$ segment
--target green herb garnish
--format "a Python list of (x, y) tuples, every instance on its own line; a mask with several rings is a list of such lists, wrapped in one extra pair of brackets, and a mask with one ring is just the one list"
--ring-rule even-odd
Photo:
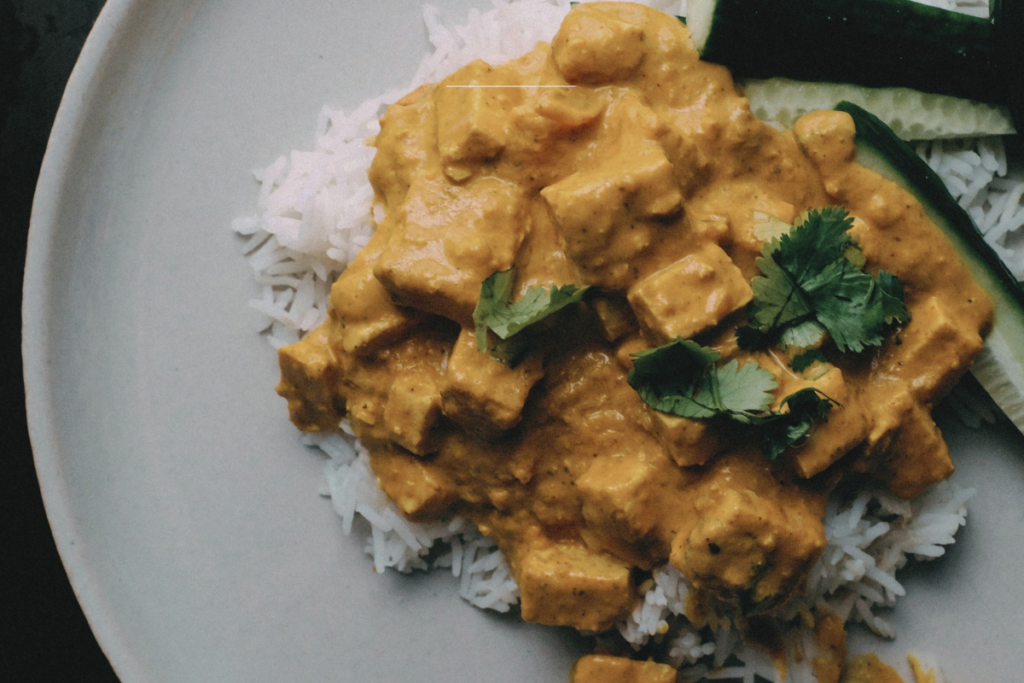
[(893, 274), (882, 271), (877, 278), (863, 271), (865, 259), (849, 231), (854, 221), (841, 206), (808, 211), (804, 219), (789, 232), (766, 243), (756, 263), (763, 276), (755, 277), (751, 284), (755, 296), (749, 308), (750, 325), (737, 329), (737, 341), (744, 350), (764, 348), (770, 345), (808, 347), (818, 343), (827, 331), (840, 351), (861, 352), (865, 347), (881, 345), (888, 324), (909, 321), (910, 315), (903, 301), (902, 286)]
[[(588, 288), (570, 284), (551, 287), (530, 287), (518, 301), (511, 302), (516, 280), (516, 271), (514, 267), (494, 273), (483, 281), (478, 302), (473, 314), (478, 349), (483, 352), (488, 351), (488, 329), (504, 342), (529, 326), (582, 299)], [(499, 358), (508, 356), (498, 344), (492, 351), (497, 350)]]
[(678, 339), (668, 344), (631, 355), (633, 366), (628, 375), (627, 381), (648, 405), (660, 411), (682, 417), (699, 419), (725, 415), (729, 416), (760, 413), (768, 409), (774, 399), (772, 392), (778, 386), (772, 374), (754, 362), (741, 366), (734, 360), (719, 368), (714, 363), (721, 358), (719, 353), (689, 340)]
[(735, 359), (721, 366), (715, 364), (720, 358), (720, 353), (689, 340), (677, 339), (669, 344), (632, 354), (633, 367), (626, 380), (638, 393), (643, 401), (656, 410), (680, 417), (695, 419), (727, 418), (739, 423), (755, 427), (760, 431), (762, 452), (768, 460), (774, 460), (789, 447), (804, 440), (809, 434), (815, 419), (827, 419), (827, 413), (835, 402), (813, 388), (804, 389), (785, 398), (777, 411), (768, 410), (775, 398), (772, 392), (778, 385), (773, 375), (755, 362), (748, 362), (741, 366)]
[(793, 371), (799, 373), (804, 371), (816, 362), (828, 363), (828, 359), (820, 349), (811, 349), (793, 357), (790, 366)]
[(758, 418), (752, 423), (761, 427), (761, 449), (766, 458), (773, 461), (790, 447), (804, 442), (811, 434), (815, 420), (827, 421), (829, 410), (838, 403), (815, 388), (805, 388), (787, 396), (781, 403), (782, 410), (772, 412), (770, 416)]

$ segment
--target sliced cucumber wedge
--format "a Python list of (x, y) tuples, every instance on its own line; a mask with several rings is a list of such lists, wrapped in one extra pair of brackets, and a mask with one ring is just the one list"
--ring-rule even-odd
[(1005, 82), (997, 65), (991, 20), (904, 0), (688, 0), (687, 21), (695, 45), (705, 60), (728, 66), (736, 76), (762, 78), (780, 76), (815, 82), (845, 82), (873, 86), (899, 86), (979, 100), (1006, 103)]
[(982, 353), (972, 368), (972, 373), (1016, 427), (1024, 433), (1024, 290), (997, 255), (985, 241), (969, 216), (949, 193), (940, 179), (920, 157), (877, 117), (853, 103), (842, 102), (834, 108), (852, 115), (857, 129), (856, 158), (858, 162), (897, 183), (917, 197), (932, 221), (940, 227), (957, 248), (966, 264), (976, 279), (992, 297), (995, 307), (995, 323)]
[(853, 102), (876, 115), (904, 140), (923, 140), (1012, 134), (1016, 132), (1007, 106), (992, 104), (945, 95), (925, 93), (907, 88), (875, 88), (843, 83), (813, 83), (782, 78), (748, 79), (742, 82), (753, 113), (760, 119), (788, 129), (803, 115), (812, 111), (831, 108), (838, 101)]

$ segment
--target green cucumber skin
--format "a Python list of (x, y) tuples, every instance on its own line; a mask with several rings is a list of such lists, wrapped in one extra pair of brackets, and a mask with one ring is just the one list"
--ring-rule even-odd
[[(923, 160), (874, 115), (849, 102), (841, 102), (834, 108), (852, 115), (856, 128), (856, 161), (909, 190), (921, 203), (929, 217), (951, 240), (975, 278), (992, 298), (995, 309), (994, 333), (1004, 341), (1010, 357), (997, 359), (1003, 364), (1012, 360), (1016, 365), (1015, 372), (1019, 375), (1024, 367), (1024, 290), (993, 249), (987, 244), (969, 216), (949, 193), (941, 180)], [(993, 396), (999, 403), (1001, 397)]]
[(1024, 0), (990, 0), (990, 12), (993, 24), (993, 39), (996, 63), (1000, 65), (1004, 81), (1003, 86), (1007, 94), (1006, 100), (1019, 131), (1024, 130)]
[(898, 86), (1003, 104), (1010, 100), (1005, 81), (996, 65), (992, 21), (903, 0), (717, 0), (709, 33), (701, 54), (705, 60), (728, 66), (737, 76), (757, 78), (781, 76), (808, 81), (848, 82), (875, 87)]

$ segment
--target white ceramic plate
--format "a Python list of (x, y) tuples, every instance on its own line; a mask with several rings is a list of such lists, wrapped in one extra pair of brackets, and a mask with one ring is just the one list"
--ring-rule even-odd
[[(563, 681), (582, 644), (573, 635), (478, 611), (459, 600), (451, 576), (375, 575), (357, 537), (344, 537), (328, 501), (318, 497), (322, 462), (298, 444), (282, 400), (275, 395), (276, 357), (256, 333), (257, 316), (245, 304), (256, 292), (229, 223), (253, 208), (257, 189), (249, 173), (287, 150), (311, 145), (315, 117), (322, 104), (346, 105), (408, 82), (426, 42), (415, 3), (387, 0), (370, 3), (334, 1), (110, 0), (95, 26), (63, 100), (36, 195), (25, 286), (25, 366), (30, 424), (39, 475), (57, 543), (81, 603), (104, 650), (125, 682), (424, 681)], [(1021, 437), (1004, 424), (978, 432), (949, 428), (961, 480), (978, 488), (969, 524), (949, 558), (907, 580), (912, 595), (898, 610), (899, 641), (883, 650), (891, 659), (908, 649), (933, 651), (944, 661), (950, 682), (1017, 680), (1024, 620), (1024, 585), (1016, 578), (1024, 562), (1024, 461)], [(458, 17), (467, 1), (445, 5), (446, 16)]]

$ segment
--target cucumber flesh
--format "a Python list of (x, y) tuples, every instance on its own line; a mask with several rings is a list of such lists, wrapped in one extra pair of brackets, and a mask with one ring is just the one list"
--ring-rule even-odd
[[(997, 60), (992, 20), (901, 0), (689, 0), (687, 14), (688, 24), (696, 46), (705, 60), (728, 66), (737, 77), (764, 78), (778, 76), (807, 81), (855, 83), (875, 87), (898, 86), (1007, 105), (1010, 94)], [(1018, 0), (1005, 0), (1007, 6)]]
[(1012, 134), (1016, 132), (1008, 107), (937, 94), (921, 92), (907, 88), (874, 88), (842, 83), (812, 83), (781, 78), (749, 79), (742, 82), (753, 113), (760, 119), (790, 129), (798, 118), (812, 111), (831, 108), (838, 101), (850, 101), (870, 111), (883, 121), (903, 140), (918, 140)]
[(992, 298), (995, 308), (995, 322), (982, 353), (972, 368), (972, 373), (997, 404), (1020, 431), (1024, 432), (1024, 290), (992, 248), (987, 244), (969, 216), (949, 193), (942, 181), (922, 159), (878, 118), (852, 103), (842, 102), (834, 108), (852, 115), (856, 126), (856, 160), (862, 165), (899, 184), (919, 200), (930, 218), (954, 244), (973, 276)]

